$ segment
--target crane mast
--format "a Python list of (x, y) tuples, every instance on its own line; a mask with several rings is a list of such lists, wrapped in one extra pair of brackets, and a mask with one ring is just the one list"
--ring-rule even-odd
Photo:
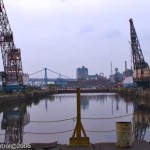
[(133, 68), (134, 66), (133, 80), (139, 88), (140, 87), (145, 88), (149, 88), (150, 86), (150, 72), (149, 65), (145, 62), (141, 47), (138, 39), (136, 31), (134, 26), (133, 21), (132, 19), (129, 19), (130, 24), (130, 28), (131, 44), (132, 54)]
[(22, 85), (23, 83), (23, 79), (22, 77), (23, 71), (21, 57), (21, 51), (20, 49), (15, 47), (13, 36), (13, 33), (10, 26), (6, 11), (4, 5), (3, 0), (0, 0), (0, 49), (1, 47), (2, 58), (4, 70), (3, 74), (1, 75), (4, 80), (2, 81), (4, 86), (10, 86), (15, 84), (16, 85)]

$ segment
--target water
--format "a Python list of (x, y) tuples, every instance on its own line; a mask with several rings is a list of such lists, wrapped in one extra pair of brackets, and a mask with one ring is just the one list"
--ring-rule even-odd
[[(11, 121), (8, 126), (8, 124), (4, 122), (10, 119), (17, 120), (20, 115), (24, 121), (19, 121), (22, 123), (22, 130), (24, 134), (21, 140), (25, 143), (48, 142), (52, 142), (57, 141), (62, 144), (66, 143), (67, 144), (69, 143), (69, 139), (72, 135), (76, 124), (76, 94), (58, 94), (44, 99), (31, 101), (31, 100), (26, 101), (26, 103), (22, 104), (10, 105), (4, 109), (6, 110), (4, 112), (2, 107), (1, 110), (0, 117), (1, 123), (0, 138), (0, 142), (8, 141), (5, 137), (6, 129), (9, 126), (14, 132), (14, 128), (11, 126), (17, 126), (16, 123)], [(92, 118), (90, 119), (82, 119), (82, 123), (87, 135), (90, 139), (90, 143), (105, 142), (116, 142), (115, 122), (122, 121), (132, 122), (136, 124), (136, 132), (137, 137), (139, 140), (143, 139), (149, 141), (150, 137), (150, 130), (149, 126), (150, 122), (150, 107), (142, 101), (138, 102), (135, 100), (128, 100), (121, 97), (117, 95), (112, 93), (100, 94), (92, 94), (81, 94), (81, 112), (82, 118)], [(68, 118), (72, 118), (69, 120), (58, 122), (42, 122), (45, 121), (52, 121), (68, 119)], [(110, 119), (117, 116), (127, 116), (125, 117)], [(68, 132), (56, 134), (51, 134), (64, 131), (68, 131)], [(11, 133), (7, 131), (7, 135)], [(44, 133), (52, 133), (50, 134), (42, 134)], [(19, 133), (17, 137), (21, 137)], [(34, 121), (41, 121), (39, 122), (32, 122)], [(94, 119), (96, 118), (102, 118), (100, 119)], [(103, 132), (105, 131), (111, 131), (109, 132)], [(143, 131), (141, 132), (137, 132), (138, 131)], [(101, 119), (106, 118), (108, 119)]]

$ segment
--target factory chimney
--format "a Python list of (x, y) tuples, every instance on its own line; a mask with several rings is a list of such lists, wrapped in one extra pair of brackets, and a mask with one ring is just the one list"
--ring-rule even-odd
[(127, 61), (125, 61), (125, 71), (127, 71)]

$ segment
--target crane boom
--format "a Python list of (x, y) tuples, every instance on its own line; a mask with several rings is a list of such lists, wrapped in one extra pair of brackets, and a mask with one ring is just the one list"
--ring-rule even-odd
[(149, 88), (150, 86), (150, 71), (149, 66), (146, 61), (145, 63), (144, 57), (140, 46), (140, 45), (136, 32), (133, 22), (133, 20), (131, 19), (129, 19), (130, 24), (130, 28), (131, 44), (132, 54), (133, 68), (134, 66), (133, 80), (139, 88), (140, 87), (145, 88)]
[(149, 68), (148, 64), (145, 62), (143, 54), (141, 48), (136, 32), (133, 22), (133, 20), (131, 19), (129, 20), (130, 24), (130, 29), (131, 41), (131, 45), (132, 51), (133, 61), (134, 69), (138, 69)]

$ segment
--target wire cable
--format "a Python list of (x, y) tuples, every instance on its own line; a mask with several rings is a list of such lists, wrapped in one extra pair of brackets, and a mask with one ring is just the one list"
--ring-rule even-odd
[(99, 132), (103, 133), (110, 132), (115, 132), (117, 130), (109, 130), (99, 131), (91, 130), (93, 131), (89, 130), (84, 130), (87, 132), (95, 132), (99, 133)]
[(44, 121), (31, 121), (29, 122), (36, 123), (51, 123), (58, 122), (62, 122), (66, 121), (71, 120), (75, 121), (76, 119), (76, 117), (71, 117), (73, 118), (61, 119), (63, 120), (58, 120)]
[(44, 132), (46, 133), (42, 132), (38, 133), (40, 132), (30, 132), (28, 131), (23, 133), (26, 134), (42, 134), (40, 135), (45, 134), (58, 134), (70, 132), (74, 130), (75, 129), (71, 129), (69, 130), (62, 131), (56, 132)]
[(133, 113), (131, 114), (120, 116), (111, 117), (103, 118), (88, 118), (84, 117), (80, 119), (86, 119), (89, 120), (87, 119), (92, 120), (97, 120), (108, 119), (112, 119), (121, 118), (133, 115)]
[[(55, 134), (67, 133), (68, 132), (74, 131), (74, 129), (70, 129), (70, 130), (61, 131), (55, 132), (44, 132), (46, 133), (42, 132), (31, 132), (27, 131), (23, 133), (25, 134), (31, 134), (38, 135), (36, 134), (42, 135)], [(97, 130), (84, 130), (87, 132), (91, 132), (96, 133), (94, 132), (98, 133), (102, 132), (101, 133), (111, 132), (115, 132), (117, 130), (107, 130), (101, 131), (103, 130), (99, 131), (101, 130), (97, 131), (99, 130), (95, 131)]]

